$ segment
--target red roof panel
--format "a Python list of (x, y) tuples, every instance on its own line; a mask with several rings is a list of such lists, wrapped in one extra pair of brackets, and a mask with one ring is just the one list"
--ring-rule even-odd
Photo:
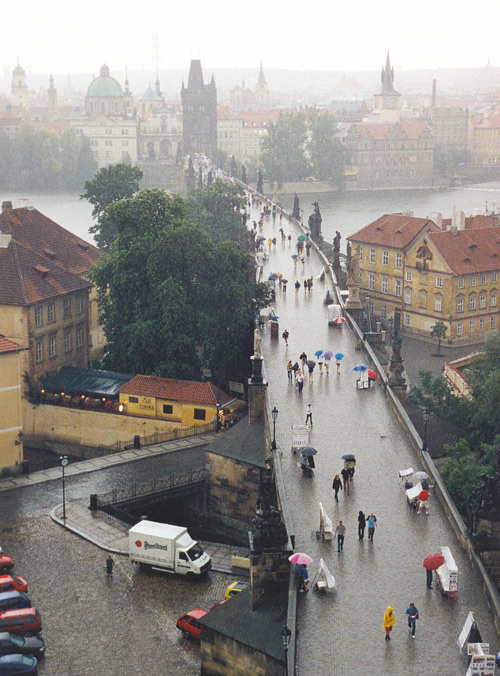
[(217, 392), (219, 395), (219, 405), (222, 406), (229, 402), (232, 398), (210, 382), (201, 382), (171, 379), (154, 376), (141, 375), (137, 375), (118, 390), (120, 394), (134, 395), (158, 398), (186, 403), (217, 406)]
[(409, 245), (417, 235), (427, 227), (431, 229), (439, 229), (430, 219), (407, 216), (399, 213), (397, 214), (385, 214), (370, 224), (359, 230), (355, 233), (346, 239), (357, 242), (385, 246), (401, 249)]

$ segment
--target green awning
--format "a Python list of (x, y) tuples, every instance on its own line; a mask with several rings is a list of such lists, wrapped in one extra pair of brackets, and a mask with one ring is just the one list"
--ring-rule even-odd
[(63, 366), (57, 374), (48, 380), (43, 381), (43, 387), (47, 392), (56, 393), (64, 392), (66, 394), (113, 398), (111, 397), (117, 397), (119, 388), (132, 379), (135, 374), (125, 374), (109, 371), (93, 369), (87, 369), (68, 366)]

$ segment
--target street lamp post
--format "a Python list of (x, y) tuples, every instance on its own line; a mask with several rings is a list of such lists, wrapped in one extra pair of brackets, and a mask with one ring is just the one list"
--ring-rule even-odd
[(271, 412), (273, 424), (273, 439), (271, 444), (271, 448), (273, 451), (277, 449), (276, 440), (276, 422), (278, 415), (278, 410), (275, 405)]
[(65, 525), (66, 518), (66, 514), (65, 493), (65, 467), (69, 464), (69, 459), (67, 455), (62, 455), (59, 460), (62, 471), (62, 477), (63, 499), (63, 520)]
[(428, 408), (426, 407), (423, 412), (424, 428), (424, 436), (422, 448), (423, 452), (428, 450), (427, 439), (427, 425), (430, 415)]
[(281, 637), (285, 658), (284, 656), (285, 666), (285, 676), (288, 676), (288, 663), (287, 659), (288, 651), (291, 639), (291, 631), (286, 624), (281, 633)]

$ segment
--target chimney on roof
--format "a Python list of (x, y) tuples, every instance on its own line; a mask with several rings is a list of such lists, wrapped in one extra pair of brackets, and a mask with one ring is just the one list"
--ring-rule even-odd
[(457, 231), (465, 230), (465, 213), (462, 211), (453, 211), (451, 230), (455, 227)]
[(429, 219), (433, 222), (441, 229), (442, 229), (442, 213), (438, 212), (431, 212), (429, 216)]
[(2, 213), (12, 211), (13, 207), (12, 202), (10, 201), (3, 201), (2, 204)]

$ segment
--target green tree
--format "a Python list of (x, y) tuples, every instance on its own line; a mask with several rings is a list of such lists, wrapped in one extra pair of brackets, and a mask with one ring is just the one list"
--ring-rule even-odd
[(216, 180), (210, 185), (201, 190), (194, 190), (189, 196), (186, 202), (186, 212), (188, 219), (201, 226), (216, 245), (229, 240), (244, 245), (247, 241), (248, 237), (246, 229), (242, 224), (240, 211), (244, 206), (244, 196), (243, 189), (238, 185)]
[(470, 163), (471, 159), (470, 151), (457, 149), (456, 147), (437, 144), (434, 148), (434, 153), (433, 157), (434, 161), (434, 170), (447, 176), (454, 176), (459, 168), (459, 167)]
[(306, 148), (311, 166), (310, 171), (312, 176), (319, 180), (331, 180), (339, 186), (342, 180), (343, 160), (343, 147), (337, 136), (338, 131), (335, 117), (326, 111), (321, 113), (315, 108), (311, 108), (306, 111), (308, 134)]
[(430, 333), (431, 337), (438, 340), (438, 348), (437, 355), (441, 355), (440, 351), (441, 341), (445, 338), (447, 331), (447, 327), (442, 320), (438, 320), (433, 326)]
[(97, 245), (104, 250), (109, 251), (117, 235), (116, 227), (108, 216), (107, 208), (114, 202), (132, 197), (139, 190), (139, 183), (143, 175), (140, 169), (124, 164), (119, 164), (108, 167), (101, 168), (92, 180), (85, 182), (85, 192), (81, 195), (81, 199), (87, 199), (93, 206), (92, 215), (96, 222), (88, 230), (94, 235)]
[(299, 180), (308, 176), (308, 163), (305, 156), (305, 150), (307, 134), (306, 119), (304, 113), (280, 113), (277, 121), (268, 125), (268, 135), (262, 139), (261, 161), (267, 178), (273, 182), (275, 179), (280, 187), (286, 180)]
[(444, 462), (441, 473), (451, 497), (461, 514), (465, 515), (468, 500), (472, 492), (481, 485), (481, 475), (489, 471), (489, 466), (485, 464), (480, 464), (476, 463), (471, 453), (468, 445), (466, 439), (461, 439), (453, 445), (445, 445), (446, 459)]

